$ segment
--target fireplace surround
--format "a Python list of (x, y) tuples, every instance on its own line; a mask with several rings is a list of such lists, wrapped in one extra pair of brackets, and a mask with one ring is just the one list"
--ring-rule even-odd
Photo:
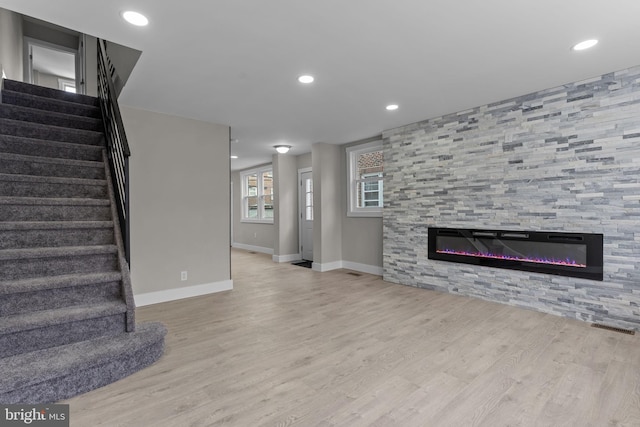
[(430, 259), (492, 267), (520, 270), (603, 281), (603, 234), (597, 234), (529, 231), (444, 228), (428, 227), (428, 258)]

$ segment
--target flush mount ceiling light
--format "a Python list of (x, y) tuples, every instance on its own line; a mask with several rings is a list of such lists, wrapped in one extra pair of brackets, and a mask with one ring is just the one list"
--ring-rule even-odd
[(391, 111), (397, 110), (400, 107), (396, 104), (391, 104), (386, 106), (386, 110)]
[(302, 75), (298, 77), (298, 81), (301, 83), (305, 84), (309, 84), (313, 82), (315, 80), (313, 76), (309, 75)]
[(148, 25), (149, 22), (147, 18), (143, 15), (137, 12), (133, 11), (126, 11), (122, 13), (122, 17), (128, 22), (133, 25), (138, 26), (144, 26)]
[(278, 153), (283, 154), (287, 153), (290, 150), (291, 146), (289, 145), (276, 145), (274, 147)]
[(238, 159), (238, 156), (236, 155), (231, 155), (230, 158), (233, 159)]
[(589, 39), (576, 44), (571, 49), (575, 51), (580, 51), (588, 49), (594, 46), (598, 43), (598, 39)]

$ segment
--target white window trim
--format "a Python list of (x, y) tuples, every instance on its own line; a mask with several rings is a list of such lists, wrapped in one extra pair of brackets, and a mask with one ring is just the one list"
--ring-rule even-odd
[[(248, 197), (246, 180), (251, 175), (257, 175), (257, 180), (258, 214), (261, 215), (264, 210), (264, 196), (263, 191), (264, 187), (263, 178), (263, 174), (267, 172), (271, 172), (273, 176), (273, 169), (271, 164), (260, 168), (244, 171), (240, 173), (241, 191), (241, 217), (240, 221), (243, 223), (250, 223), (273, 224), (275, 219), (271, 218), (251, 218), (247, 217), (247, 212), (246, 197)], [(275, 191), (272, 196), (273, 203), (275, 206)]]
[[(368, 143), (354, 146), (346, 148), (347, 160), (348, 192), (348, 205), (347, 216), (352, 217), (382, 217), (383, 206), (369, 207), (357, 207), (358, 193), (357, 187), (358, 179), (356, 175), (357, 169), (357, 159), (359, 155), (369, 152), (376, 151), (381, 151), (383, 148), (381, 139)], [(379, 197), (383, 197), (382, 192)]]

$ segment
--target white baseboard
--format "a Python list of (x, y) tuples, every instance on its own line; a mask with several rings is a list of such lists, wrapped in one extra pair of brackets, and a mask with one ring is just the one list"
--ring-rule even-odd
[(250, 245), (240, 243), (232, 242), (232, 247), (249, 251), (251, 251), (273, 255), (274, 250), (271, 248), (262, 247)]
[(336, 262), (322, 263), (313, 262), (312, 264), (312, 268), (314, 271), (323, 272), (329, 271), (342, 268), (342, 261), (334, 261)]
[(383, 267), (377, 266), (358, 263), (347, 261), (342, 261), (342, 268), (370, 274), (379, 276), (383, 276)]
[(229, 290), (233, 289), (233, 280), (226, 280), (218, 282), (192, 286), (181, 288), (177, 288), (160, 291), (134, 295), (134, 300), (137, 307), (177, 300), (192, 297), (205, 295)]
[(364, 264), (347, 261), (341, 261), (320, 264), (315, 262), (312, 264), (312, 268), (314, 271), (323, 272), (339, 269), (347, 269), (365, 273), (381, 276), (383, 275), (383, 268), (378, 266)]
[(278, 263), (282, 263), (296, 261), (301, 260), (302, 258), (300, 254), (291, 254), (287, 255), (273, 255), (272, 258), (274, 262)]

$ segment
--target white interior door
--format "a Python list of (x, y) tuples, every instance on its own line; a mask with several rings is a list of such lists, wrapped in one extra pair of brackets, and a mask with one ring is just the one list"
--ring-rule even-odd
[(300, 228), (300, 252), (303, 259), (313, 261), (313, 184), (312, 173), (309, 169), (299, 172), (300, 180), (299, 194)]

